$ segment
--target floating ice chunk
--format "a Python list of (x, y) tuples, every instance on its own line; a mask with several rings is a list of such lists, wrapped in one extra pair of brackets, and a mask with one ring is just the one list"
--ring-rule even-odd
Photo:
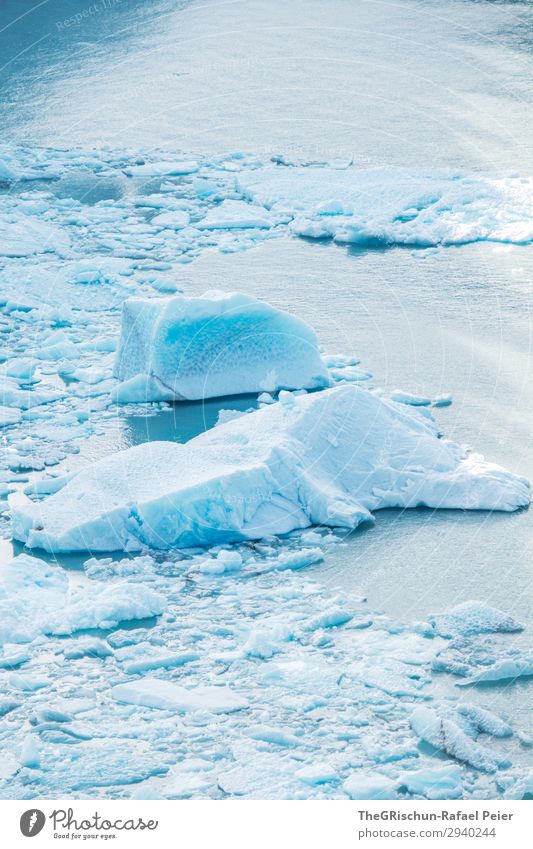
[(218, 413), (217, 421), (215, 426), (231, 421), (242, 416), (246, 414), (245, 411), (238, 410), (232, 409), (221, 409)]
[(132, 740), (122, 740), (116, 737), (109, 739), (96, 739), (80, 742), (75, 746), (61, 746), (61, 758), (52, 757), (46, 760), (47, 779), (63, 798), (70, 796), (71, 791), (94, 787), (133, 784), (155, 775), (166, 774), (168, 767), (161, 764), (161, 754), (141, 740), (136, 740), (132, 746)]
[(12, 654), (4, 655), (0, 657), (0, 669), (14, 669), (29, 661), (31, 658), (30, 654), (24, 651), (19, 651)]
[(54, 252), (62, 256), (66, 253), (69, 247), (69, 239), (65, 231), (50, 223), (33, 217), (25, 217), (15, 221), (0, 218), (0, 255), (11, 257), (23, 257), (37, 254)]
[(39, 742), (35, 735), (31, 734), (25, 738), (20, 759), (21, 766), (34, 769), (38, 769), (40, 766), (41, 754)]
[(462, 779), (460, 767), (454, 765), (434, 766), (430, 765), (421, 769), (406, 771), (399, 776), (399, 783), (407, 788), (411, 794), (422, 795), (431, 800), (444, 799), (457, 799), (462, 797)]
[(119, 404), (138, 403), (145, 403), (163, 401), (171, 401), (175, 398), (173, 391), (152, 375), (142, 373), (136, 375), (114, 387), (111, 392), (111, 397), (112, 401)]
[(392, 392), (390, 396), (391, 400), (400, 403), (412, 406), (429, 406), (431, 403), (431, 399), (423, 396), (414, 395), (397, 389), (396, 391)]
[(343, 786), (344, 792), (352, 799), (360, 800), (367, 799), (395, 799), (398, 786), (398, 782), (391, 779), (387, 776), (376, 772), (361, 770), (356, 773), (344, 781)]
[(281, 571), (286, 570), (298, 570), (322, 561), (324, 557), (322, 550), (317, 548), (305, 548), (287, 552), (282, 552), (278, 557), (273, 560), (267, 560), (263, 568), (264, 571), (277, 570)]
[(335, 608), (325, 611), (315, 618), (306, 626), (308, 630), (313, 630), (333, 628), (339, 627), (351, 621), (353, 614), (341, 608)]
[(223, 565), (225, 571), (227, 572), (236, 571), (240, 569), (243, 563), (241, 554), (236, 550), (224, 550), (219, 551), (217, 555), (217, 562)]
[(39, 676), (35, 674), (29, 673), (20, 674), (16, 673), (9, 676), (9, 685), (18, 691), (31, 693), (38, 690), (46, 688), (50, 685), (51, 681), (48, 677), (43, 676)]
[[(148, 375), (164, 384), (176, 400), (190, 400), (279, 389), (322, 388), (329, 385), (328, 373), (319, 356), (315, 333), (305, 322), (252, 297), (236, 293), (210, 292), (199, 298), (129, 299), (124, 303), (122, 319), (121, 340), (116, 359), (115, 374), (121, 381), (128, 381), (140, 375)], [(150, 383), (134, 389), (150, 391)], [(127, 388), (126, 395), (131, 395), (131, 388)]]
[(533, 769), (521, 775), (505, 792), (504, 797), (505, 799), (518, 800), (526, 799), (530, 801), (533, 796)]
[(151, 281), (152, 287), (157, 291), (168, 294), (169, 293), (175, 293), (183, 291), (174, 280), (167, 278), (157, 278)]
[(169, 653), (152, 654), (138, 660), (134, 660), (124, 663), (123, 667), (125, 674), (137, 674), (158, 669), (179, 667), (199, 659), (199, 655), (192, 652)]
[(186, 211), (180, 210), (173, 211), (167, 212), (154, 216), (151, 220), (151, 224), (161, 228), (179, 230), (185, 228), (189, 223), (189, 215)]
[(192, 179), (192, 188), (198, 198), (205, 198), (214, 195), (218, 190), (217, 182), (200, 177)]
[(117, 685), (112, 688), (111, 694), (116, 701), (157, 709), (168, 710), (184, 713), (198, 711), (207, 711), (213, 713), (229, 713), (247, 708), (247, 702), (230, 688), (226, 686), (217, 687), (201, 685), (188, 689), (172, 682), (153, 678), (144, 678), (139, 680)]
[(295, 776), (304, 784), (312, 786), (335, 782), (338, 776), (331, 764), (326, 762), (322, 763), (316, 763), (305, 766), (295, 772)]
[(442, 394), (444, 395), (436, 396), (432, 401), (432, 405), (435, 407), (446, 407), (451, 405), (453, 400), (451, 394)]
[(473, 600), (462, 603), (441, 614), (430, 617), (430, 621), (435, 629), (441, 636), (450, 637), (459, 635), (466, 636), (483, 633), (496, 632), (517, 632), (523, 630), (523, 626), (507, 614), (482, 602)]
[(458, 712), (467, 719), (470, 724), (474, 727), (474, 731), (489, 734), (495, 737), (502, 738), (512, 736), (513, 732), (511, 726), (499, 717), (491, 712), (476, 705), (468, 704), (462, 704), (458, 706)]
[(20, 389), (17, 381), (9, 378), (4, 378), (0, 376), (0, 402), (6, 407), (14, 407), (25, 410), (32, 408), (58, 400), (62, 397), (62, 392), (41, 385), (36, 389)]
[(0, 702), (0, 717), (2, 717), (21, 706), (21, 703), (11, 699), (2, 699)]
[(198, 171), (200, 165), (195, 161), (160, 161), (131, 166), (123, 170), (128, 176), (135, 177), (177, 176), (187, 175)]
[(415, 709), (411, 716), (411, 726), (415, 734), (421, 739), (431, 744), (434, 748), (443, 751), (460, 761), (469, 764), (477, 769), (488, 772), (495, 772), (498, 768), (508, 766), (508, 761), (475, 742), (465, 734), (458, 724), (448, 717), (440, 717), (435, 710), (422, 706)]
[(523, 677), (528, 677), (533, 676), (533, 657), (528, 658), (518, 658), (515, 660), (508, 658), (503, 659), (479, 671), (473, 676), (462, 681), (458, 682), (456, 686), (468, 686), (474, 684), (486, 683), (513, 680)]
[(278, 626), (269, 630), (258, 628), (253, 629), (249, 635), (243, 649), (243, 656), (264, 659), (269, 659), (275, 654), (279, 653), (281, 649), (281, 644), (292, 639), (293, 633), (291, 629), (287, 626)]
[(82, 639), (75, 642), (73, 646), (69, 646), (64, 652), (65, 658), (71, 660), (81, 659), (85, 657), (93, 657), (104, 658), (114, 655), (109, 646), (101, 640), (93, 639)]
[(372, 376), (371, 373), (362, 370), (356, 366), (347, 365), (340, 368), (330, 368), (330, 375), (335, 382), (345, 381), (352, 382), (360, 382), (369, 380)]
[(239, 552), (234, 550), (231, 551), (223, 550), (218, 553), (217, 558), (204, 560), (200, 565), (200, 571), (205, 574), (213, 574), (215, 575), (238, 571), (242, 567), (243, 563), (242, 557)]
[(315, 531), (311, 530), (312, 531), (307, 531), (300, 536), (300, 541), (306, 544), (312, 544), (322, 543), (324, 538), (320, 534)]
[[(139, 445), (94, 463), (73, 477), (60, 491), (35, 504), (20, 492), (9, 496), (14, 537), (33, 547), (42, 547), (49, 551), (106, 550), (181, 547), (261, 538), (316, 524), (352, 528), (372, 519), (370, 511), (388, 507), (428, 507), (505, 510), (510, 511), (529, 504), (529, 485), (525, 480), (467, 452), (454, 443), (437, 439), (434, 425), (406, 407), (392, 403), (349, 383), (323, 392), (294, 397), (291, 408), (276, 403), (219, 426), (185, 443), (155, 442)], [(332, 446), (326, 435), (336, 433), (338, 446)]]
[(177, 772), (162, 783), (161, 789), (165, 798), (178, 799), (187, 799), (207, 791), (210, 788), (216, 785), (215, 777), (201, 774), (180, 774)]
[(122, 621), (134, 620), (148, 618), (163, 613), (167, 607), (166, 601), (162, 595), (143, 585), (126, 582), (118, 582), (112, 585), (87, 587), (77, 593), (73, 591), (67, 600), (68, 604), (64, 611), (63, 618), (58, 616), (51, 620), (47, 627), (46, 632), (54, 634), (69, 634), (81, 629), (112, 628)]
[(224, 200), (221, 204), (209, 210), (205, 217), (195, 225), (199, 229), (213, 230), (222, 229), (251, 229), (255, 228), (266, 229), (270, 228), (273, 223), (272, 218), (265, 210), (242, 201)]
[(16, 165), (10, 156), (6, 155), (2, 155), (0, 158), (0, 182), (10, 182), (17, 179)]
[(302, 745), (303, 741), (295, 735), (282, 728), (265, 725), (255, 725), (247, 728), (247, 734), (253, 739), (283, 747), (293, 748), (297, 746)]
[(31, 379), (33, 376), (36, 369), (36, 364), (34, 360), (28, 357), (19, 357), (8, 360), (4, 365), (3, 369), (8, 376), (14, 377), (20, 379)]

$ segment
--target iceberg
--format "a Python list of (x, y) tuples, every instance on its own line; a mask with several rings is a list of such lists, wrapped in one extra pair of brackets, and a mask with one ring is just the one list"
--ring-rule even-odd
[(314, 389), (327, 387), (330, 382), (329, 374), (319, 355), (315, 333), (306, 322), (247, 295), (235, 293), (209, 292), (197, 298), (176, 297), (155, 299), (132, 298), (125, 301), (122, 315), (121, 338), (115, 365), (115, 376), (125, 384), (124, 390), (117, 389), (115, 397), (118, 401), (196, 400), (211, 397), (288, 389)]
[(139, 550), (146, 546), (161, 549), (256, 539), (318, 524), (351, 529), (373, 520), (371, 511), (389, 507), (420, 507), (513, 511), (529, 504), (529, 482), (450, 441), (439, 438), (436, 424), (410, 407), (390, 401), (352, 384), (344, 384), (321, 392), (295, 396), (286, 392), (282, 402), (267, 406), (207, 431), (184, 444), (169, 442), (144, 443), (114, 454), (65, 479), (65, 486), (41, 502), (33, 502), (21, 492), (9, 496), (14, 537), (30, 547), (41, 547), (51, 552)]

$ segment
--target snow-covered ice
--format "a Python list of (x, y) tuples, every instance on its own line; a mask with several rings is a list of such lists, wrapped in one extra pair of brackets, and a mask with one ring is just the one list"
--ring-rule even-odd
[(523, 243), (533, 240), (533, 189), (531, 180), (514, 176), (470, 175), (448, 172), (426, 173), (388, 167), (365, 169), (353, 167), (343, 170), (323, 168), (285, 167), (271, 166), (238, 175), (237, 183), (244, 196), (274, 213), (282, 211), (292, 217), (291, 230), (295, 235), (318, 239), (331, 238), (343, 243), (408, 244), (418, 246), (462, 244), (482, 240)]
[(428, 507), (512, 511), (529, 503), (529, 483), (451, 442), (438, 439), (435, 423), (410, 410), (349, 383), (323, 392), (288, 398), (220, 425), (185, 444), (158, 442), (137, 446), (87, 467), (42, 503), (33, 503), (23, 494), (10, 495), (13, 535), (30, 546), (55, 551), (138, 549), (144, 546), (166, 548), (258, 538), (318, 524), (352, 529), (372, 519), (371, 511), (387, 507)]
[(320, 358), (314, 331), (303, 321), (252, 297), (236, 293), (210, 292), (199, 298), (129, 299), (123, 305), (121, 337), (115, 365), (115, 377), (127, 383), (117, 389), (116, 400), (189, 400), (283, 389), (324, 388), (330, 381), (327, 370)]

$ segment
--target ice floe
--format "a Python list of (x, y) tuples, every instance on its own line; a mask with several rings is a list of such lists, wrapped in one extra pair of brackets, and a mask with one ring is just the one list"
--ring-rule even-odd
[(227, 687), (218, 687), (198, 686), (190, 690), (173, 683), (151, 678), (144, 678), (124, 684), (116, 685), (112, 691), (112, 696), (118, 701), (145, 706), (150, 708), (182, 712), (202, 710), (214, 713), (228, 713), (246, 708), (247, 701)]
[(523, 630), (523, 626), (506, 613), (479, 601), (467, 601), (455, 606), (451, 610), (429, 618), (438, 633), (443, 636), (455, 636), (460, 635), (467, 636), (475, 634), (494, 632), (517, 632)]
[(529, 503), (529, 484), (524, 480), (449, 441), (438, 439), (436, 425), (408, 407), (391, 402), (348, 383), (319, 393), (281, 398), (280, 402), (223, 424), (184, 444), (156, 442), (134, 447), (103, 460), (82, 471), (42, 503), (33, 503), (23, 494), (10, 495), (13, 535), (30, 546), (54, 551), (138, 549), (144, 546), (164, 548), (259, 538), (317, 524), (352, 528), (372, 519), (371, 511), (386, 507), (429, 507), (512, 511)]
[[(144, 425), (175, 396), (156, 377), (139, 373), (119, 385), (112, 375), (122, 303), (133, 295), (156, 301), (159, 293), (187, 290), (187, 264), (205, 251), (236, 252), (287, 234), (328, 236), (365, 245), (457, 243), (474, 239), (529, 240), (531, 229), (531, 182), (513, 177), (363, 172), (347, 163), (271, 169), (253, 156), (198, 157), (119, 151), (37, 151), (26, 149), (1, 155), (0, 227), (2, 237), (0, 281), (0, 421), (3, 443), (0, 496), (22, 489), (42, 503), (12, 504), (16, 520), (42, 545), (41, 518), (66, 545), (92, 546), (101, 528), (103, 546), (138, 548), (175, 539), (211, 540), (222, 515), (227, 524), (215, 547), (87, 559), (82, 573), (23, 555), (3, 563), (0, 572), (0, 739), (2, 746), (0, 798), (118, 797), (173, 798), (528, 798), (533, 782), (522, 761), (531, 740), (519, 714), (500, 716), (492, 701), (499, 688), (526, 688), (533, 668), (531, 653), (513, 634), (520, 626), (513, 616), (478, 601), (456, 606), (419, 623), (404, 623), (369, 607), (359, 592), (345, 593), (316, 582), (316, 566), (343, 539), (339, 524), (349, 528), (378, 506), (392, 503), (513, 509), (529, 499), (523, 481), (438, 438), (427, 407), (448, 404), (451, 396), (413, 395), (400, 376), (404, 406), (373, 395), (370, 374), (349, 353), (324, 355), (320, 367), (335, 383), (368, 385), (372, 391), (343, 386), (337, 413), (324, 392), (305, 399), (283, 391), (278, 399), (271, 379), (257, 400), (273, 414), (222, 414), (218, 430), (190, 448), (153, 446), (159, 461), (152, 473), (151, 446), (104, 461), (95, 478), (83, 464), (121, 445), (121, 426), (133, 414)], [(75, 181), (81, 170), (97, 196), (104, 175), (118, 191), (111, 197), (90, 200), (75, 193)], [(333, 533), (316, 528), (280, 540), (271, 530), (306, 526), (314, 520), (338, 527)], [(234, 469), (250, 460), (253, 483), (246, 487)], [(202, 478), (204, 459), (216, 476)], [(149, 473), (146, 490), (139, 493), (138, 481)], [(62, 178), (62, 193), (47, 182)], [(10, 529), (7, 513), (1, 518), (4, 534)], [(63, 196), (74, 174), (72, 198)], [(143, 536), (152, 522), (158, 535)]]
[(423, 173), (388, 167), (370, 169), (350, 168), (341, 171), (327, 168), (283, 167), (270, 166), (239, 174), (237, 185), (247, 198), (275, 213), (282, 211), (292, 217), (291, 230), (296, 235), (315, 239), (332, 238), (339, 242), (358, 244), (407, 244), (419, 246), (460, 244), (483, 240), (524, 243), (533, 239), (533, 181), (515, 176), (469, 175), (447, 172)]
[(166, 610), (167, 604), (165, 598), (145, 585), (119, 582), (106, 587), (93, 586), (70, 588), (67, 574), (64, 569), (26, 555), (19, 555), (0, 569), (0, 641), (5, 642), (20, 643), (28, 642), (43, 634), (67, 635), (79, 630), (114, 627), (121, 621), (144, 618), (160, 614)]

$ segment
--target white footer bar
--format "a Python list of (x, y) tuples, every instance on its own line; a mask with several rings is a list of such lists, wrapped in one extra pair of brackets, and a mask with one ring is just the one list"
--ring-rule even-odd
[(21, 846), (48, 847), (80, 845), (128, 847), (186, 847), (190, 849), (290, 849), (331, 849), (337, 845), (367, 849), (446, 847), (488, 847), (492, 849), (531, 849), (533, 845), (533, 807), (526, 801), (440, 801), (436, 802), (314, 801), (140, 801), (49, 801), (37, 800), (34, 806), (31, 801), (0, 801), (0, 844), (8, 849)]

